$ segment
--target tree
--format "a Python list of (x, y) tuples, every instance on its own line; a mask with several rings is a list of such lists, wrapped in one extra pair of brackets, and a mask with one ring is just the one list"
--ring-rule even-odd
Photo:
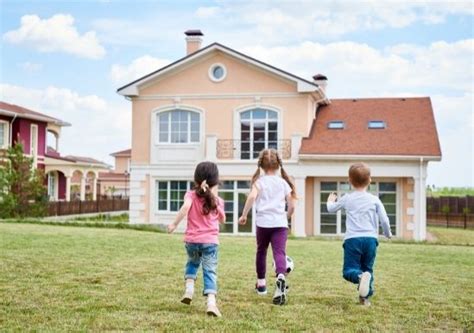
[(6, 153), (6, 158), (0, 167), (0, 218), (36, 217), (45, 215), (47, 206), (47, 191), (44, 185), (45, 176), (43, 171), (38, 169), (33, 169), (33, 160), (23, 154), (23, 147), (19, 142), (8, 149)]

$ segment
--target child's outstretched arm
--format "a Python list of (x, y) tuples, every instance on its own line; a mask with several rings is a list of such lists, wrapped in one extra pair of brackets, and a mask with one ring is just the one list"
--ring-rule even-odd
[(174, 232), (177, 227), (182, 220), (187, 216), (188, 212), (191, 207), (193, 201), (189, 198), (185, 198), (184, 202), (177, 214), (175, 218), (174, 222), (168, 225), (168, 232), (170, 233)]
[(345, 200), (345, 196), (343, 196), (338, 200), (336, 202), (337, 196), (334, 192), (328, 196), (327, 203), (327, 209), (329, 213), (334, 213), (343, 208)]
[(255, 201), (258, 195), (258, 188), (254, 185), (253, 185), (250, 193), (247, 198), (241, 217), (239, 219), (239, 224), (243, 224), (242, 225), (246, 224), (247, 220), (247, 216)]
[(391, 239), (392, 235), (390, 227), (390, 222), (388, 216), (384, 207), (383, 203), (382, 203), (379, 198), (376, 203), (376, 208), (379, 219), (379, 221), (381, 224), (383, 231), (383, 233), (386, 238)]

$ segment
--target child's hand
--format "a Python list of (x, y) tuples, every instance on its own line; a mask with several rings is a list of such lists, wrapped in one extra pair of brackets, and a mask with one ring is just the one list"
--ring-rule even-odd
[(247, 217), (245, 216), (241, 216), (239, 219), (239, 224), (244, 225), (245, 225), (247, 221)]
[(173, 223), (169, 224), (167, 227), (168, 233), (173, 233), (175, 230), (177, 226)]
[(335, 202), (337, 198), (337, 196), (333, 191), (328, 197), (327, 202)]

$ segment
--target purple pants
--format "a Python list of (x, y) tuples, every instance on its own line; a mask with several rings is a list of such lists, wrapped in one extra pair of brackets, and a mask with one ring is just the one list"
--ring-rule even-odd
[(257, 242), (256, 265), (257, 279), (265, 279), (266, 271), (266, 264), (267, 250), (270, 243), (272, 247), (273, 256), (275, 263), (275, 271), (276, 275), (286, 273), (286, 245), (288, 230), (286, 227), (270, 228), (262, 228), (257, 226), (256, 237)]

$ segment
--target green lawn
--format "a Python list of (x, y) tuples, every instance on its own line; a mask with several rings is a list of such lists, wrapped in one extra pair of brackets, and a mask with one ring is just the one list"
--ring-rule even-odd
[[(295, 271), (288, 276), (291, 287), (289, 304), (283, 307), (271, 305), (271, 294), (260, 298), (253, 292), (254, 278), (253, 262), (255, 247), (253, 238), (222, 237), (219, 270), (220, 287), (219, 302), (223, 318), (210, 318), (205, 315), (205, 299), (196, 295), (193, 306), (179, 304), (183, 283), (182, 279), (185, 256), (181, 236), (139, 231), (6, 223), (0, 223), (0, 330), (44, 330), (67, 331), (92, 330), (157, 330), (184, 331), (188, 330), (227, 331), (302, 331), (417, 331), (424, 330), (455, 331), (474, 331), (474, 247), (381, 242), (376, 267), (376, 293), (371, 309), (356, 305), (356, 288), (341, 278), (341, 242), (320, 240), (289, 240), (288, 251), (295, 261)], [(197, 288), (202, 288), (200, 279)]]
[(472, 229), (451, 228), (439, 227), (428, 227), (428, 231), (436, 238), (433, 240), (435, 243), (446, 244), (469, 245), (474, 246), (474, 230)]

